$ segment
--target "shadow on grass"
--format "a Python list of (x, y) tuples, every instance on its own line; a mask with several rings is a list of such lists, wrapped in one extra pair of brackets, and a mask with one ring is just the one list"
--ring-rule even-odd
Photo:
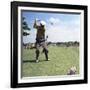
[[(36, 60), (23, 60), (23, 63), (36, 63)], [(39, 60), (39, 62), (45, 62), (47, 60)]]

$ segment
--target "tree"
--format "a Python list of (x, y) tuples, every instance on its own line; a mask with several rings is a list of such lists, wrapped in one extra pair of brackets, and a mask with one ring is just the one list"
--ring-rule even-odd
[(25, 31), (26, 30), (30, 30), (30, 28), (28, 26), (27, 22), (25, 21), (25, 17), (22, 17), (22, 23), (23, 35), (24, 36), (30, 35), (31, 34)]

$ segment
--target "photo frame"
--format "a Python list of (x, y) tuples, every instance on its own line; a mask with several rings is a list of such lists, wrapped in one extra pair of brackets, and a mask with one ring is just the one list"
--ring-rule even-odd
[[(78, 5), (58, 4), (41, 3), (29, 2), (22, 2), (15, 1), (11, 2), (11, 88), (26, 87), (46, 86), (59, 85), (78, 84), (87, 83), (88, 79), (87, 74), (87, 23), (87, 6), (82, 5)], [(34, 33), (33, 28), (34, 21), (37, 17), (47, 22), (43, 24), (47, 26), (47, 32), (48, 36), (45, 36), (48, 38), (48, 42), (50, 61), (46, 62), (47, 61), (42, 60), (37, 63), (31, 58), (35, 58), (34, 53), (35, 50), (31, 49), (33, 45), (36, 45), (35, 39), (37, 34), (35, 36), (36, 30)], [(27, 29), (26, 32), (22, 30)], [(40, 59), (44, 57), (41, 55)], [(28, 38), (29, 32), (31, 36), (29, 36)], [(43, 45), (40, 42), (39, 45)], [(24, 42), (29, 42), (28, 44)], [(41, 21), (39, 20), (40, 21), (40, 25), (41, 25)]]

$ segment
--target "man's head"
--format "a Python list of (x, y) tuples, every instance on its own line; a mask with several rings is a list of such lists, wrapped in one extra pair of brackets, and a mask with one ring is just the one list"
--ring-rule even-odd
[(40, 26), (45, 26), (46, 24), (46, 22), (44, 21), (40, 21)]
[(36, 19), (36, 22), (37, 26), (45, 26), (46, 24), (46, 22), (39, 19)]

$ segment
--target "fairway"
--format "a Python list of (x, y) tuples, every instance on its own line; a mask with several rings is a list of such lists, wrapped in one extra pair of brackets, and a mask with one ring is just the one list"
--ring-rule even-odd
[(35, 49), (23, 49), (22, 52), (22, 77), (26, 77), (39, 76), (49, 76), (62, 75), (66, 75), (69, 69), (73, 66), (75, 66), (77, 70), (77, 72), (75, 73), (79, 74), (79, 47), (67, 47), (53, 46), (49, 45), (51, 46), (48, 46), (49, 54), (50, 61), (45, 61), (45, 58), (44, 53), (40, 53), (39, 61), (37, 64), (35, 61)]

